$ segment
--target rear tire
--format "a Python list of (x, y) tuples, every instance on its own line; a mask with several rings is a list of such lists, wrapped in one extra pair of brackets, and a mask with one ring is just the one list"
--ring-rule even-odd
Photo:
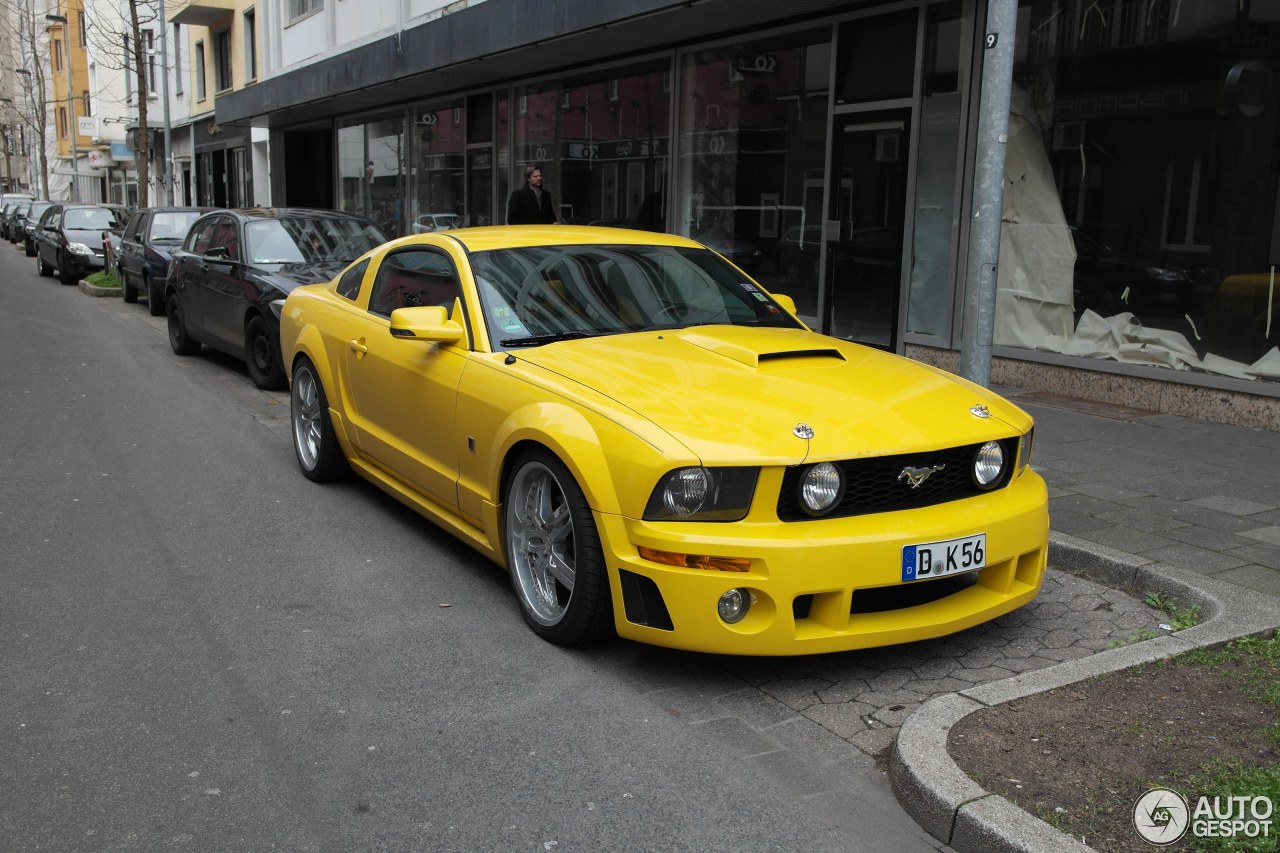
[(295, 365), (290, 396), (290, 416), (295, 453), (303, 476), (315, 482), (330, 482), (344, 478), (350, 470), (333, 428), (326, 395), (311, 361), (303, 356)]
[(515, 461), (504, 501), (504, 545), (511, 581), (527, 625), (539, 636), (558, 645), (581, 645), (601, 639), (612, 626), (612, 608), (608, 580), (597, 530), (590, 507), (568, 468), (552, 453), (538, 446), (523, 453)]
[(167, 302), (168, 332), (171, 347), (175, 354), (187, 356), (198, 354), (201, 344), (190, 337), (185, 327), (185, 323), (177, 293), (169, 294)]

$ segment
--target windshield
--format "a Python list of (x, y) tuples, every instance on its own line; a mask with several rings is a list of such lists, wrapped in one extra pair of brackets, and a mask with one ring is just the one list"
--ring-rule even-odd
[(151, 227), (151, 240), (182, 240), (186, 235), (191, 224), (202, 215), (201, 211), (170, 211), (155, 214)]
[(473, 255), (472, 266), (481, 295), (492, 344), (497, 349), (534, 345), (556, 339), (673, 328), (708, 324), (753, 325), (796, 328), (800, 325), (763, 291), (714, 254), (703, 249), (645, 246), (590, 245), (503, 249)]
[(251, 262), (255, 264), (279, 264), (337, 262), (346, 264), (386, 241), (386, 237), (373, 225), (356, 219), (291, 217), (284, 219), (267, 219), (250, 222), (245, 229)]
[(118, 223), (115, 212), (107, 208), (74, 208), (66, 211), (63, 221), (63, 227), (68, 230), (105, 230), (116, 227)]

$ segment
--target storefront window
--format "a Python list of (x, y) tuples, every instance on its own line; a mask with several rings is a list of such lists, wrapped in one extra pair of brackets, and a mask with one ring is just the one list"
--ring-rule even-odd
[[(1083, 4), (1038, 0), (1020, 7), (1013, 118), (1031, 130), (1022, 163), (1043, 163), (1045, 174), (1034, 190), (1006, 200), (1000, 276), (1001, 292), (996, 343), (1260, 381), (1280, 380), (1280, 291), (1274, 273), (1280, 257), (1277, 139), (1280, 93), (1274, 70), (1280, 60), (1280, 17), (1269, 4), (1146, 4), (1110, 0)], [(1028, 275), (1046, 242), (1066, 249), (1049, 253), (1052, 263)]]
[(396, 117), (344, 126), (338, 129), (339, 189), (338, 209), (357, 213), (370, 219), (390, 237), (402, 234), (405, 216), (403, 209), (403, 180), (406, 142), (403, 118)]
[(813, 319), (818, 313), (819, 276), (831, 51), (829, 30), (823, 29), (690, 53), (683, 62), (678, 219), (668, 230), (692, 236), (724, 254), (768, 288), (794, 297), (801, 314)]
[[(667, 61), (661, 60), (621, 69), (595, 71), (588, 77), (571, 78), (556, 86), (523, 87), (517, 90), (515, 122), (516, 155), (513, 173), (518, 187), (527, 165), (541, 164), (545, 187), (555, 200), (562, 223), (597, 224), (666, 230), (663, 193), (668, 167), (670, 111)], [(506, 116), (504, 100), (499, 105), (500, 123)]]
[(409, 174), (411, 206), (409, 213), (409, 233), (423, 233), (468, 223), (465, 196), (466, 157), (465, 122), (454, 119), (463, 109), (460, 102), (418, 108), (413, 111), (414, 153), (415, 168)]
[(957, 219), (956, 204), (962, 105), (960, 63), (962, 45), (960, 3), (949, 3), (929, 8), (921, 105), (913, 238), (914, 242), (906, 331), (947, 338), (951, 322), (953, 267)]

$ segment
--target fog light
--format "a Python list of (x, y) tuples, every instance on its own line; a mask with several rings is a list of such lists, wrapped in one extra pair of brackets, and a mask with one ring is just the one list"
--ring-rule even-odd
[(720, 618), (727, 624), (734, 624), (744, 618), (750, 606), (750, 596), (747, 590), (740, 588), (727, 590), (720, 598), (717, 607)]

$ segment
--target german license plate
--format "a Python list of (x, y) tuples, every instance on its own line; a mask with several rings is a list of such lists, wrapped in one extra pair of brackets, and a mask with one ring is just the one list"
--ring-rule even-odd
[(904, 546), (902, 550), (902, 581), (914, 581), (971, 571), (985, 567), (986, 545), (985, 532), (965, 537), (935, 542)]

